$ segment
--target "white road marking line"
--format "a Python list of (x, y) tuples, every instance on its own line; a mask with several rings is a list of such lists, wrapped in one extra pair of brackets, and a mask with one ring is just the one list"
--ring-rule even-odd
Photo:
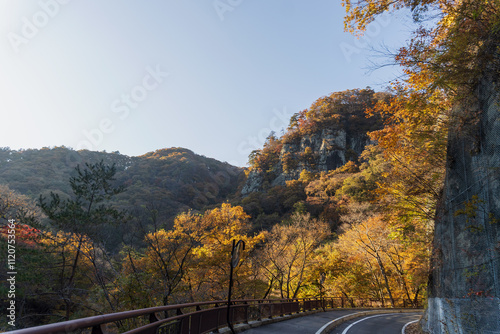
[(406, 323), (402, 329), (401, 333), (404, 334), (405, 334), (406, 327), (410, 324), (414, 323), (419, 321), (420, 320), (416, 320)]
[(355, 314), (363, 313), (365, 312), (357, 312), (355, 313), (349, 314), (335, 319), (327, 323), (320, 328), (315, 334), (322, 334), (325, 329), (332, 323), (337, 321), (343, 318), (351, 316)]
[(389, 314), (384, 314), (374, 315), (369, 317), (363, 318), (362, 319), (355, 322), (350, 325), (346, 328), (345, 329), (342, 333), (343, 334), (347, 334), (347, 333), (350, 328), (358, 323), (371, 318), (383, 316), (392, 315), (392, 313), (387, 313)]

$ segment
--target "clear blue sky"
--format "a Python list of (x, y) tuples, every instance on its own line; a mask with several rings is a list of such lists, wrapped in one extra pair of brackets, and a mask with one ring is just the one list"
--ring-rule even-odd
[(409, 36), (409, 19), (404, 15), (388, 16), (372, 25), (366, 39), (360, 40), (342, 30), (344, 11), (340, 0), (190, 0), (118, 0), (39, 0), (35, 1), (3, 0), (0, 5), (0, 108), (2, 119), (0, 134), (0, 146), (8, 146), (13, 149), (64, 146), (80, 149), (115, 151), (134, 156), (166, 147), (186, 147), (195, 152), (243, 167), (251, 150), (259, 148), (270, 131), (285, 128), (291, 115), (310, 106), (316, 99), (332, 92), (369, 86), (382, 91), (389, 80), (398, 75), (397, 68), (385, 68), (369, 74), (370, 49), (384, 43), (390, 46), (400, 46)]

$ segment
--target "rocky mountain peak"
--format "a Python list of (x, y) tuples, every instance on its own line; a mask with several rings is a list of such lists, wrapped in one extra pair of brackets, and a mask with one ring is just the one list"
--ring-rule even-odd
[(350, 161), (355, 161), (370, 141), (367, 132), (380, 128), (380, 121), (376, 119), (367, 119), (365, 115), (366, 109), (372, 107), (378, 99), (386, 97), (387, 94), (376, 93), (369, 88), (361, 90), (351, 90), (335, 93), (319, 99), (309, 108), (292, 116), (287, 132), (280, 138), (270, 135), (262, 149), (252, 152), (250, 159), (251, 166), (248, 174), (247, 181), (242, 189), (242, 194), (246, 195), (255, 191), (260, 191), (272, 186), (285, 185), (287, 181), (299, 179), (300, 175), (304, 170), (313, 173), (327, 172), (335, 169)]

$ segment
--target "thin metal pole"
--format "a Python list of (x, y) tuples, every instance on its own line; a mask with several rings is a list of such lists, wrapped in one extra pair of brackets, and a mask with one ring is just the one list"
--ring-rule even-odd
[(232, 333), (235, 334), (234, 328), (233, 327), (231, 323), (230, 314), (231, 308), (230, 310), (231, 302), (231, 297), (233, 281), (233, 265), (232, 260), (234, 253), (235, 245), (235, 241), (233, 238), (232, 250), (231, 255), (230, 270), (229, 289), (228, 293), (227, 312), (227, 320), (228, 326), (231, 330)]

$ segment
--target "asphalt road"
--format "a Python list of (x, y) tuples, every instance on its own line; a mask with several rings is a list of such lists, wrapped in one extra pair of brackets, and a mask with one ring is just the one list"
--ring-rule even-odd
[(422, 313), (394, 313), (390, 314), (381, 314), (362, 317), (350, 320), (344, 323), (338, 327), (332, 330), (329, 334), (401, 334), (404, 325), (415, 320), (418, 320), (422, 315)]
[[(329, 334), (400, 334), (404, 325), (421, 317), (422, 312), (417, 312), (413, 313), (392, 313), (371, 315), (357, 318), (347, 321), (338, 327), (329, 332)], [(357, 310), (338, 310), (318, 313), (311, 315), (295, 318), (262, 326), (243, 331), (246, 334), (274, 334), (278, 333), (291, 334), (314, 334), (324, 325), (335, 319), (342, 317), (349, 314), (361, 312), (358, 308)]]
[(333, 311), (321, 312), (306, 316), (295, 318), (288, 320), (262, 326), (244, 331), (243, 334), (274, 334), (278, 333), (289, 334), (313, 334), (325, 324), (337, 318), (353, 313), (360, 312), (360, 310), (337, 310)]

